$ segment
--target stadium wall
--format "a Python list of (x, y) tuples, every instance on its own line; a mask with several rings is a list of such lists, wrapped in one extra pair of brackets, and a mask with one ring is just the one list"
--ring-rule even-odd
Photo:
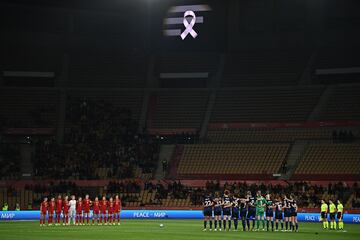
[[(124, 219), (203, 219), (203, 214), (201, 210), (123, 210), (121, 213), (121, 218)], [(38, 220), (40, 216), (40, 211), (0, 211), (0, 221), (23, 220)], [(301, 222), (320, 222), (320, 217), (319, 213), (298, 213), (298, 220)], [(344, 214), (344, 223), (355, 223), (360, 224), (360, 214)], [(92, 213), (89, 214), (92, 216)]]

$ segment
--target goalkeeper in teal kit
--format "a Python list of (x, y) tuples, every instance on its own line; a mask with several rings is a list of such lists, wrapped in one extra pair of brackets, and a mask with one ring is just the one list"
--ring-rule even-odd
[(265, 228), (265, 218), (264, 216), (266, 204), (266, 199), (261, 195), (261, 191), (259, 191), (257, 192), (256, 201), (256, 219), (257, 227), (256, 231), (259, 231), (260, 220), (262, 221), (262, 225), (263, 229), (262, 229), (264, 232)]

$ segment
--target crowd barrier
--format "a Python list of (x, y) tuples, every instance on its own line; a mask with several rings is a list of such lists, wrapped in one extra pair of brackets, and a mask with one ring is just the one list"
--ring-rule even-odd
[[(203, 215), (201, 210), (123, 210), (121, 213), (121, 218), (124, 219), (202, 219)], [(38, 220), (40, 216), (40, 211), (0, 211), (0, 220), (4, 221), (13, 220)], [(320, 222), (320, 217), (319, 213), (298, 213), (298, 220), (301, 222)], [(360, 214), (344, 214), (344, 223), (360, 223)], [(90, 217), (92, 214), (90, 212)]]

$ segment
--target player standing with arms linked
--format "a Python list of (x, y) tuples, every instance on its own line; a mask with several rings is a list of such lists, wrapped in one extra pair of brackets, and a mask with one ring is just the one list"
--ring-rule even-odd
[(51, 200), (49, 204), (48, 211), (48, 226), (52, 226), (54, 213), (55, 211), (56, 204), (55, 202), (55, 198), (51, 198)]
[[(255, 222), (256, 212), (255, 201), (255, 197), (253, 197), (251, 192), (249, 190), (247, 193), (247, 208), (248, 206), (247, 213), (247, 222), (248, 230), (250, 231), (255, 229)], [(250, 229), (250, 220), (252, 220), (252, 226)]]
[(257, 192), (256, 205), (256, 214), (257, 222), (256, 220), (257, 225), (257, 229), (255, 230), (259, 231), (260, 229), (260, 219), (262, 222), (262, 230), (265, 231), (265, 221), (264, 216), (265, 212), (266, 202), (265, 198), (261, 195), (261, 191), (259, 191)]
[(239, 209), (240, 198), (237, 197), (239, 196), (234, 195), (232, 199), (232, 218), (234, 222), (234, 231), (238, 231), (238, 220), (240, 216), (238, 215), (240, 214)]
[(217, 191), (215, 198), (213, 199), (214, 207), (214, 231), (217, 231), (217, 227), (219, 226), (219, 231), (222, 231), (222, 216), (221, 218), (222, 212), (222, 199), (220, 197), (218, 192)]
[(275, 202), (275, 215), (276, 227), (275, 231), (279, 231), (278, 228), (278, 224), (280, 221), (281, 225), (281, 231), (285, 230), (284, 229), (283, 216), (283, 203), (280, 198), (277, 198)]
[(108, 201), (107, 201), (105, 196), (103, 196), (101, 201), (100, 204), (100, 211), (101, 215), (100, 219), (100, 223), (103, 224), (103, 221), (101, 220), (104, 220), (104, 224), (107, 225), (107, 215)]
[(122, 206), (121, 199), (120, 200), (119, 195), (117, 195), (115, 196), (114, 209), (114, 223), (115, 221), (115, 217), (116, 217), (118, 225), (120, 225), (120, 214)]
[(241, 198), (240, 201), (240, 216), (242, 223), (243, 231), (246, 231), (246, 224), (247, 208), (247, 199), (245, 198)]
[(83, 202), (81, 197), (79, 197), (77, 202), (76, 209), (76, 225), (83, 225), (83, 220), (82, 222), (83, 218), (82, 219), (83, 211)]
[(203, 231), (206, 231), (207, 229), (207, 221), (209, 221), (209, 230), (212, 231), (212, 219), (211, 221), (212, 215), (212, 210), (213, 202), (211, 197), (207, 192), (203, 200), (203, 207), (204, 223), (204, 227)]
[(288, 231), (289, 224), (291, 224), (290, 220), (291, 220), (290, 200), (286, 197), (286, 194), (284, 197), (284, 210), (285, 226), (285, 231)]
[(90, 199), (89, 200), (89, 196), (88, 193), (85, 197), (85, 199), (83, 201), (83, 207), (84, 211), (83, 218), (83, 222), (85, 225), (85, 217), (86, 219), (86, 224), (89, 225), (90, 209), (92, 203)]
[(40, 226), (46, 226), (45, 224), (46, 218), (48, 207), (48, 199), (46, 196), (40, 206)]
[(115, 223), (113, 223), (114, 207), (114, 202), (112, 197), (110, 197), (108, 205), (108, 219), (109, 225), (115, 225)]
[(63, 225), (68, 225), (69, 219), (69, 207), (70, 207), (69, 205), (68, 196), (65, 196), (63, 203)]
[(273, 218), (274, 214), (273, 210), (274, 206), (273, 200), (272, 202), (270, 194), (267, 194), (266, 197), (266, 217), (267, 227), (267, 231), (269, 231), (269, 222), (271, 222), (271, 228), (273, 232), (274, 230), (274, 223)]
[(291, 212), (291, 216), (292, 230), (298, 232), (299, 226), (298, 227), (297, 213), (298, 209), (297, 205), (296, 200), (295, 200), (293, 195), (290, 195)]
[(63, 207), (63, 203), (62, 196), (60, 195), (58, 195), (58, 197), (56, 201), (56, 221), (55, 225), (60, 225), (61, 212), (62, 212)]
[(228, 230), (232, 229), (231, 228), (231, 211), (232, 203), (231, 199), (229, 195), (229, 191), (225, 189), (223, 199), (222, 198), (223, 205), (223, 228), (225, 232), (226, 230), (226, 222), (228, 219)]
[(74, 226), (76, 223), (76, 202), (74, 194), (73, 196), (72, 194), (71, 199), (69, 202), (69, 220), (68, 224), (70, 225), (72, 219)]
[(95, 223), (95, 219), (96, 221), (99, 226), (100, 214), (100, 203), (98, 199), (98, 197), (96, 197), (93, 203), (93, 217), (92, 222), (93, 226)]

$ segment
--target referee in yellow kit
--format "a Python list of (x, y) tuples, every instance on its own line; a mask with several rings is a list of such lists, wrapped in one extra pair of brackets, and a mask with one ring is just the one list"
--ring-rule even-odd
[(339, 230), (343, 230), (344, 229), (343, 216), (343, 205), (340, 201), (339, 199), (337, 202), (337, 214), (338, 224), (338, 228)]
[(336, 206), (332, 201), (333, 200), (329, 200), (329, 205), (330, 221), (330, 230), (336, 230), (336, 225), (335, 216), (337, 211)]
[(327, 217), (328, 210), (328, 206), (324, 200), (321, 200), (321, 220), (323, 223), (323, 227), (324, 229), (328, 229), (328, 224), (329, 226), (328, 222)]

